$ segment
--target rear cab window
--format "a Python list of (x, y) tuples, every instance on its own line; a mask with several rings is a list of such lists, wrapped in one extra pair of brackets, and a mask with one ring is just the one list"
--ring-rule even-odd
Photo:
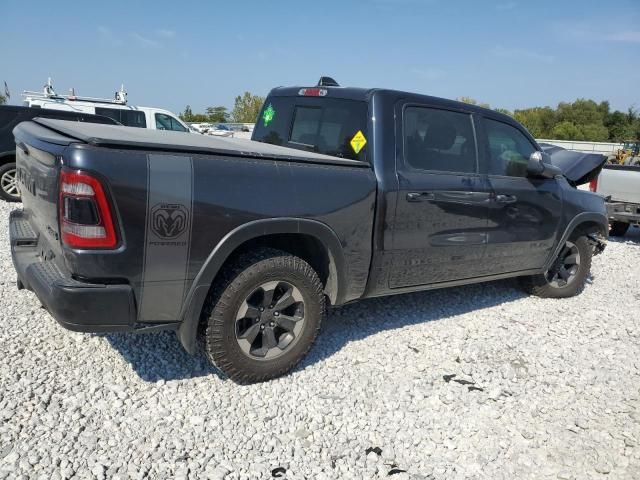
[(363, 142), (358, 134), (359, 131), (362, 137), (367, 138), (367, 118), (368, 104), (364, 101), (337, 98), (315, 97), (272, 96), (267, 99), (257, 120), (253, 135), (253, 140), (276, 145), (348, 159), (366, 161), (367, 142)]

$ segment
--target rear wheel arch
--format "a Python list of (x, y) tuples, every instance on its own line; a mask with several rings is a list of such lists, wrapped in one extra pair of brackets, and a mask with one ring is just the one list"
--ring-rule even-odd
[(0, 200), (11, 202), (15, 202), (20, 201), (19, 189), (17, 183), (16, 156), (14, 151), (0, 153), (0, 178), (2, 181), (2, 185), (0, 185)]
[(250, 222), (234, 229), (221, 240), (208, 257), (194, 281), (186, 298), (178, 334), (180, 341), (188, 352), (193, 353), (196, 349), (196, 337), (202, 311), (208, 294), (218, 275), (224, 267), (244, 253), (256, 248), (273, 248), (290, 253), (303, 259), (317, 272), (324, 286), (324, 291), (331, 304), (343, 304), (347, 283), (346, 265), (340, 241), (334, 231), (324, 223), (308, 219), (282, 218), (280, 219), (266, 219)]
[(0, 153), (0, 166), (9, 163), (15, 163), (16, 161), (16, 152), (14, 151), (8, 151), (10, 152), (6, 152)]

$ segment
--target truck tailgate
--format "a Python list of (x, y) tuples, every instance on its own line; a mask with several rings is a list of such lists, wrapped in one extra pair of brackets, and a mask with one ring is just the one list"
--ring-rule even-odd
[(65, 147), (74, 140), (60, 135), (31, 122), (24, 122), (13, 131), (16, 136), (16, 160), (17, 176), (23, 204), (23, 222), (27, 222), (37, 237), (40, 250), (53, 253), (49, 256), (60, 256), (61, 248), (58, 218), (58, 183), (60, 167), (60, 156)]

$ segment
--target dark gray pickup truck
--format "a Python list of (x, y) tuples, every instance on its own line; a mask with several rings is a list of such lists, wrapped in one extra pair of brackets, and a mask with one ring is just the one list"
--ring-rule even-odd
[(84, 332), (175, 330), (186, 351), (195, 352), (201, 338), (210, 361), (236, 382), (256, 382), (279, 376), (292, 369), (311, 347), (328, 305), (340, 305), (363, 298), (517, 277), (528, 292), (545, 297), (568, 297), (580, 292), (589, 273), (592, 255), (602, 250), (608, 230), (604, 199), (574, 187), (597, 174), (605, 160), (554, 165), (524, 128), (509, 117), (493, 111), (443, 99), (397, 91), (319, 86), (274, 89), (267, 97), (251, 140), (218, 138), (44, 119), (21, 123), (15, 130), (18, 175), (24, 208), (11, 213), (10, 235), (19, 288), (31, 289), (61, 325)]

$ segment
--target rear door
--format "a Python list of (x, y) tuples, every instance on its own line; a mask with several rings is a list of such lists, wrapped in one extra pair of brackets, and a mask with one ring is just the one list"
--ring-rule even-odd
[(541, 268), (553, 249), (562, 214), (562, 200), (560, 187), (557, 179), (528, 178), (526, 168), (529, 155), (538, 149), (525, 133), (513, 125), (494, 119), (485, 117), (482, 126), (482, 132), (488, 160), (488, 177), (492, 192), (492, 200), (489, 204), (489, 222), (487, 252), (487, 264), (491, 266), (492, 273), (497, 274)]
[(397, 172), (399, 187), (393, 231), (393, 249), (389, 282), (391, 288), (409, 287), (469, 278), (480, 275), (485, 252), (489, 191), (486, 178), (479, 174), (477, 143), (472, 115), (466, 111), (449, 110), (418, 104), (399, 104), (396, 109), (398, 140)]

